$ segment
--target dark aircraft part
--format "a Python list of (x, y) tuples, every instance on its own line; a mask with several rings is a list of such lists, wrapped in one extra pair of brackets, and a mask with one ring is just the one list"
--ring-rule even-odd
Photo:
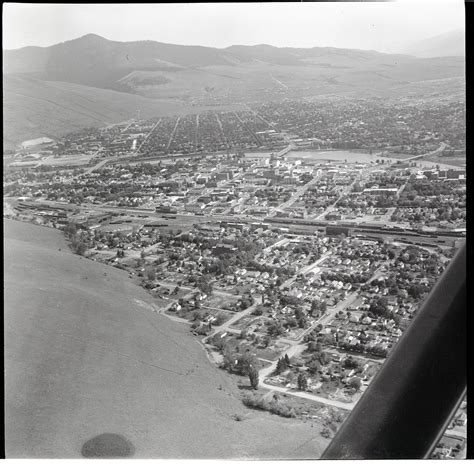
[(323, 454), (322, 459), (406, 459), (429, 458), (466, 393), (467, 362), (466, 357), (466, 245), (464, 244), (443, 274), (409, 327), (403, 335), (377, 375)]

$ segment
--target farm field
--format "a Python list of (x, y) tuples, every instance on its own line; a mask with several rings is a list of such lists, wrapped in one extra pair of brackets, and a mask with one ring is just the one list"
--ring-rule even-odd
[(94, 455), (94, 445), (118, 437), (128, 444), (128, 457), (153, 458), (313, 459), (320, 456), (329, 441), (319, 436), (318, 425), (280, 417), (246, 408), (240, 400), (240, 392), (229, 375), (211, 365), (204, 350), (188, 332), (189, 328), (150, 311), (154, 300), (145, 291), (132, 283), (126, 272), (71, 254), (60, 231), (5, 219), (4, 223), (5, 301), (5, 433), (6, 455), (10, 458), (77, 458)]

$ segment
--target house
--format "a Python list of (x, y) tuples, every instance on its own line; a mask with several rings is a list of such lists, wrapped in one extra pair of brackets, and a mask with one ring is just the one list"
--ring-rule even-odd
[(467, 422), (467, 416), (465, 412), (461, 412), (455, 419), (454, 422), (455, 426), (466, 426)]

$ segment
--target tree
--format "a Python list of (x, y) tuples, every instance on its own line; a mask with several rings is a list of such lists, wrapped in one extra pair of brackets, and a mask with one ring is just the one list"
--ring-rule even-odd
[(285, 371), (289, 366), (289, 364), (284, 357), (278, 359), (276, 370), (277, 374), (278, 374)]
[(348, 382), (348, 386), (352, 388), (356, 391), (359, 391), (362, 383), (360, 378), (358, 377), (352, 377)]
[(315, 374), (319, 371), (321, 367), (321, 363), (318, 360), (314, 359), (307, 364), (308, 371), (312, 374)]
[(250, 369), (255, 368), (259, 364), (255, 354), (248, 351), (239, 356), (237, 364), (237, 370), (240, 375), (249, 375)]
[(390, 313), (390, 312), (387, 307), (388, 303), (388, 301), (386, 297), (380, 297), (372, 302), (370, 306), (369, 310), (372, 314), (376, 316), (387, 317)]
[(304, 391), (307, 389), (308, 383), (307, 375), (303, 372), (301, 372), (298, 376), (297, 381), (298, 389), (302, 391)]
[(156, 274), (154, 269), (153, 268), (149, 268), (148, 270), (147, 268), (146, 275), (148, 280), (152, 281), (156, 279)]
[(226, 345), (224, 345), (223, 350), (223, 367), (230, 372), (233, 372), (238, 362), (237, 355), (233, 351), (233, 350)]
[(259, 382), (259, 376), (258, 372), (256, 368), (252, 366), (249, 370), (248, 373), (249, 378), (251, 387), (255, 390), (259, 389), (258, 388)]
[(276, 321), (270, 321), (269, 325), (268, 326), (268, 334), (271, 336), (276, 336), (281, 335), (284, 331), (283, 327), (282, 327), (281, 323), (280, 323)]
[(322, 350), (322, 346), (321, 343), (317, 342), (313, 340), (308, 345), (308, 351), (312, 352), (316, 351), (320, 351)]
[(197, 284), (197, 288), (203, 293), (209, 295), (211, 295), (213, 290), (212, 284), (210, 283), (208, 278), (204, 276), (202, 276), (198, 279)]
[(314, 300), (311, 302), (311, 314), (312, 316), (314, 312), (319, 312), (323, 313), (326, 311), (327, 307), (326, 301)]
[(78, 231), (78, 227), (76, 223), (74, 222), (70, 222), (65, 226), (64, 230), (64, 234), (69, 238), (73, 237), (77, 232)]
[(237, 336), (241, 339), (247, 339), (248, 334), (248, 330), (244, 328), (244, 329), (241, 330), (239, 336)]
[(83, 240), (80, 237), (74, 236), (71, 243), (71, 247), (74, 253), (75, 253), (82, 256), (83, 255), (87, 249), (87, 247)]
[(356, 359), (351, 356), (346, 357), (343, 362), (343, 366), (344, 368), (353, 369), (358, 368), (360, 364), (359, 363)]

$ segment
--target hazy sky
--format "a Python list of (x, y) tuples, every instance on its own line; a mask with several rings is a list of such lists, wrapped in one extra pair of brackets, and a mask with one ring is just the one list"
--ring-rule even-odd
[(92, 33), (117, 41), (150, 40), (172, 43), (224, 47), (234, 44), (254, 44), (265, 43), (277, 46), (309, 47), (316, 46), (328, 46), (367, 49), (390, 52), (402, 49), (406, 44), (457, 29), (464, 29), (464, 4), (462, 0), (426, 1), (400, 0), (394, 2), (314, 3), (262, 3), (240, 4), (225, 3), (215, 4), (131, 4), (99, 5), (17, 4), (13, 3), (3, 4), (3, 48), (10, 49), (29, 45), (46, 46)]

